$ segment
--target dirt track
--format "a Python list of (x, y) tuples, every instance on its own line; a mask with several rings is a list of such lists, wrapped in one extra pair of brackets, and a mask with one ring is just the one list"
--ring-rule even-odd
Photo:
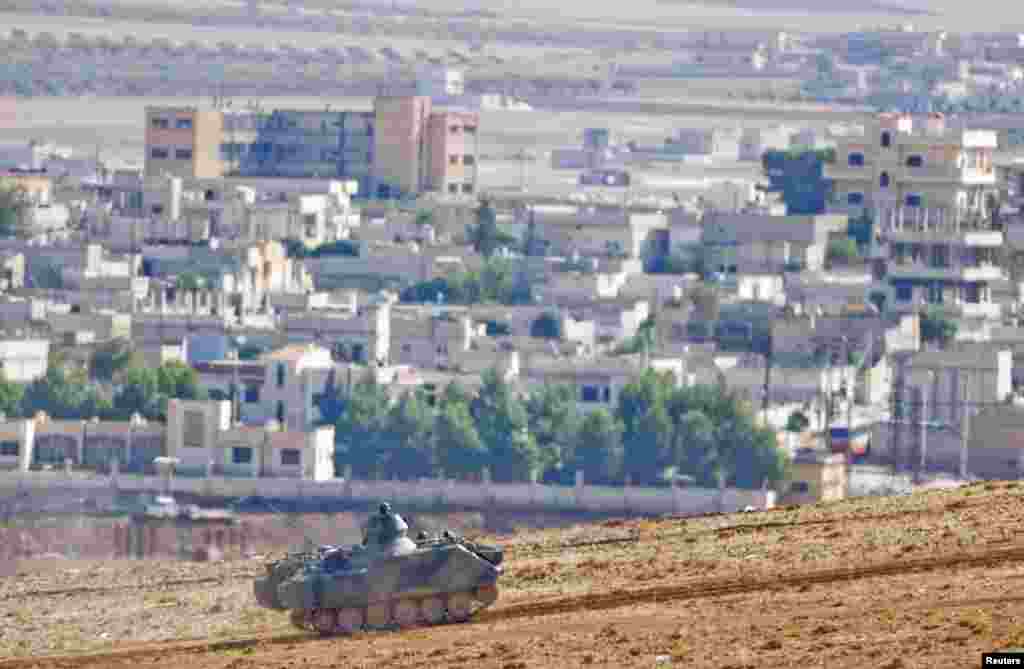
[[(251, 666), (494, 666), (509, 669), (531, 666), (808, 666), (851, 667), (977, 666), (980, 652), (1024, 642), (1024, 631), (1015, 612), (1024, 596), (1014, 593), (1024, 573), (1024, 539), (1016, 538), (1022, 491), (1013, 484), (878, 502), (874, 514), (864, 501), (832, 508), (694, 520), (612, 522), (571, 531), (527, 532), (509, 538), (509, 573), (501, 601), (470, 624), (366, 634), (349, 639), (322, 640), (288, 632), (284, 626), (258, 625), (259, 631), (210, 641), (171, 640), (125, 645), (98, 654), (21, 658), (0, 662), (3, 667), (146, 666), (238, 669)], [(807, 549), (825, 543), (833, 554), (811, 560)], [(721, 558), (705, 564), (692, 559), (717, 546)], [(254, 564), (230, 565), (235, 578), (253, 570)], [(204, 587), (182, 578), (180, 584), (162, 583), (168, 589)], [(126, 585), (110, 585), (105, 597), (119, 597)], [(59, 597), (37, 589), (28, 599)], [(892, 546), (879, 545), (879, 537), (893, 538)], [(731, 554), (738, 545), (743, 557)]]

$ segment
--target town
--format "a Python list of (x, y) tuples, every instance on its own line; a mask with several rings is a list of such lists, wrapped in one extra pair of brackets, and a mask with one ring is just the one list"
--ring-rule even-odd
[[(959, 33), (903, 23), (838, 32), (738, 28), (733, 30), (539, 26), (475, 13), (241, 3), (218, 5), (200, 19), (177, 7), (10, 1), (0, 43), (10, 56), (0, 76), (0, 507), (9, 520), (24, 501), (151, 493), (175, 510), (175, 496), (246, 508), (373, 508), (380, 501), (418, 510), (450, 509), (509, 514), (694, 518), (733, 513), (801, 513), (890, 497), (952, 495), (1024, 476), (1024, 33)], [(181, 536), (116, 527), (78, 557), (187, 555)], [(263, 530), (233, 521), (202, 540), (245, 558)], [(240, 34), (261, 24), (309, 42), (194, 38), (200, 25)], [(61, 550), (24, 531), (0, 548), (10, 561)], [(125, 32), (128, 20), (178, 26), (181, 40)], [(112, 12), (111, 30), (58, 28)]]

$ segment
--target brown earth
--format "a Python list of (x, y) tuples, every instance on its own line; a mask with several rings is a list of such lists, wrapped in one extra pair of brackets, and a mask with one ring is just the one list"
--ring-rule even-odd
[(263, 558), (202, 565), (171, 562), (22, 564), (17, 578), (0, 578), (0, 653), (9, 657), (0, 667), (188, 667), (192, 669), (243, 669), (259, 667), (578, 667), (773, 667), (888, 668), (979, 666), (982, 651), (1024, 645), (1024, 625), (1018, 612), (1024, 596), (1015, 590), (1024, 577), (1024, 539), (1020, 538), (1024, 485), (1010, 482), (767, 512), (691, 519), (617, 520), (556, 530), (526, 530), (487, 539), (508, 547), (500, 601), (469, 623), (323, 640), (294, 632), (283, 615), (254, 606), (250, 579), (262, 570)]

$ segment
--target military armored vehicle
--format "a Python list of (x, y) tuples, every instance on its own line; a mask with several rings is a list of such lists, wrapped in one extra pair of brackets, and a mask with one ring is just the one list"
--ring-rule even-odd
[(351, 634), (363, 628), (396, 628), (466, 621), (478, 611), (494, 603), (498, 597), (497, 580), (502, 572), (503, 550), (499, 547), (477, 544), (447, 531), (438, 536), (428, 536), (422, 533), (414, 540), (408, 537), (408, 524), (385, 503), (370, 519), (361, 546), (322, 546), (314, 551), (293, 554), (267, 565), (267, 575), (254, 583), (255, 600), (263, 607), (290, 612), (292, 624), (300, 629), (314, 631), (322, 635)]

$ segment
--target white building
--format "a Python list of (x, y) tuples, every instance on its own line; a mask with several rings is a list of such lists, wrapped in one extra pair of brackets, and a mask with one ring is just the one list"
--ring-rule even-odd
[(16, 339), (0, 340), (0, 366), (7, 381), (19, 383), (29, 383), (45, 376), (48, 365), (50, 342), (44, 339), (34, 340)]

